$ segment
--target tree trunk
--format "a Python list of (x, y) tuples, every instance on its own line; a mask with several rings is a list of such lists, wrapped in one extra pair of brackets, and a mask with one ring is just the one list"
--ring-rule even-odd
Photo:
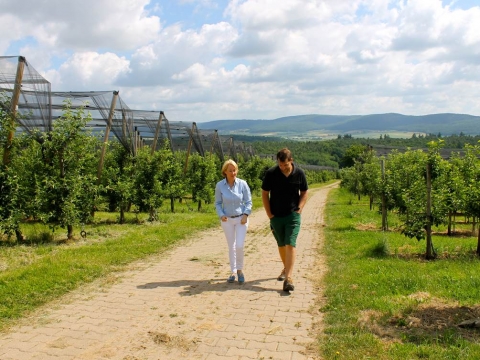
[(478, 231), (477, 242), (477, 248), (476, 252), (479, 257), (480, 255), (480, 227)]
[(73, 237), (73, 226), (71, 225), (67, 225), (67, 239), (71, 240)]
[(171, 206), (171, 212), (173, 213), (175, 212), (174, 207), (174, 201), (175, 203), (174, 199), (175, 200), (173, 196), (170, 198)]
[(201, 200), (198, 201), (198, 206), (197, 210), (200, 211), (202, 207), (201, 204)]
[(125, 211), (123, 206), (120, 206), (120, 215), (119, 222), (120, 224), (124, 224), (125, 222)]
[(451, 236), (452, 234), (452, 213), (453, 212), (449, 211), (448, 216), (448, 228), (447, 232), (448, 236)]
[(149, 221), (153, 221), (152, 222), (156, 220), (155, 211), (155, 209), (154, 208), (150, 208), (149, 215)]
[(23, 234), (22, 233), (20, 229), (16, 229), (15, 231), (17, 242), (20, 242), (24, 240)]

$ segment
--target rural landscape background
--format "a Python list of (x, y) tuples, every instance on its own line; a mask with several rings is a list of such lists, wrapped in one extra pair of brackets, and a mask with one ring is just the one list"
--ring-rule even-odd
[(216, 129), (225, 134), (266, 136), (280, 137), (303, 140), (320, 140), (336, 138), (340, 135), (350, 134), (354, 137), (374, 139), (386, 134), (394, 138), (409, 138), (414, 134), (432, 134), (451, 135), (455, 134), (476, 135), (480, 134), (480, 116), (448, 113), (417, 116), (394, 113), (358, 115), (318, 115), (314, 114), (283, 117), (271, 120), (254, 120), (250, 119), (240, 120), (224, 120), (210, 121), (198, 123), (199, 129)]

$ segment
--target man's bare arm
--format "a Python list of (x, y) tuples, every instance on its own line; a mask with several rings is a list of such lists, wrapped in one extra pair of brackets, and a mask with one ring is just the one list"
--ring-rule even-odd
[(269, 191), (262, 190), (262, 202), (265, 210), (268, 217), (272, 219), (273, 215), (271, 212), (269, 197)]
[(299, 210), (296, 212), (301, 213), (302, 211), (304, 206), (305, 206), (307, 199), (307, 191), (301, 191), (300, 194), (299, 203), (298, 208), (299, 206)]

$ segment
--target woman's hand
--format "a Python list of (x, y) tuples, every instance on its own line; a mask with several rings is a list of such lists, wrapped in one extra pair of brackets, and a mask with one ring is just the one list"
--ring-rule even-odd
[(222, 222), (226, 222), (228, 219), (228, 217), (226, 216), (222, 216), (221, 219)]
[(248, 216), (247, 214), (243, 214), (241, 220), (241, 224), (246, 224), (248, 220)]

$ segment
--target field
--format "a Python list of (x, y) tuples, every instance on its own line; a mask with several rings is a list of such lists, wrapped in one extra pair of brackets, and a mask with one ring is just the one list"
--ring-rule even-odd
[[(381, 218), (377, 211), (370, 211), (367, 198), (360, 201), (342, 189), (332, 191), (326, 210), (326, 222), (324, 251), (329, 269), (324, 281), (326, 302), (323, 306), (325, 317), (325, 333), (319, 335), (322, 351), (327, 359), (480, 359), (479, 329), (458, 326), (463, 322), (480, 318), (480, 261), (475, 254), (476, 238), (470, 235), (471, 224), (457, 224), (455, 237), (446, 237), (446, 229), (435, 229), (433, 241), (438, 257), (432, 261), (424, 260), (425, 242), (407, 238), (395, 231), (380, 232)], [(396, 229), (395, 215), (389, 214), (389, 229)]]

